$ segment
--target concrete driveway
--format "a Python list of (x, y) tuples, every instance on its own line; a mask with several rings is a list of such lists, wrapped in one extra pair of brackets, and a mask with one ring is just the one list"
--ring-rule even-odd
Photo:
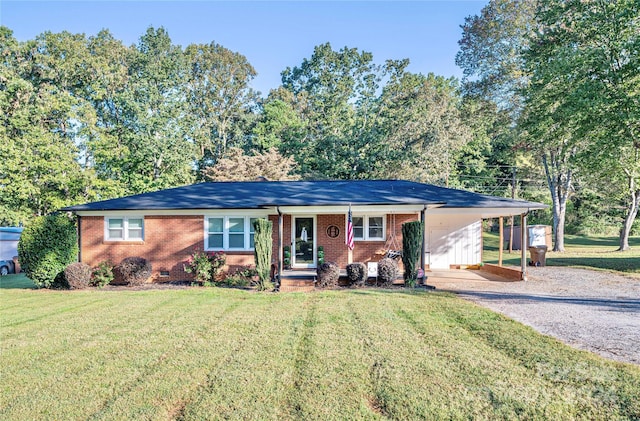
[(477, 271), (460, 270), (436, 271), (429, 273), (427, 283), (441, 290), (454, 292), (460, 296), (532, 327), (541, 333), (552, 336), (574, 347), (594, 352), (604, 357), (619, 361), (640, 364), (640, 279), (604, 272), (561, 267), (529, 268), (528, 282), (510, 282), (496, 276)]

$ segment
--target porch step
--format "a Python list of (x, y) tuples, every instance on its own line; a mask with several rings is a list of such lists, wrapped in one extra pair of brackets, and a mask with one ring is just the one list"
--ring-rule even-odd
[(312, 285), (308, 286), (285, 286), (281, 285), (279, 292), (311, 292), (315, 290), (315, 288), (312, 283)]
[(282, 278), (281, 281), (281, 286), (285, 286), (300, 287), (314, 286), (314, 279), (310, 279), (290, 278)]
[(284, 271), (281, 278), (280, 289), (281, 292), (309, 292), (315, 290), (315, 283), (316, 275), (315, 271)]

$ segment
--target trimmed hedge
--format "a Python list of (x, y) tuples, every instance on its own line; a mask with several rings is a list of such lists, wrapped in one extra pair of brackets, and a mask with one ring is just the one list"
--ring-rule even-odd
[(80, 262), (76, 262), (69, 265), (65, 268), (64, 273), (65, 278), (70, 288), (75, 289), (81, 289), (86, 288), (90, 285), (92, 274), (92, 270), (90, 266), (85, 263)]
[(395, 259), (389, 258), (382, 258), (378, 263), (378, 280), (385, 286), (391, 286), (398, 277), (399, 273), (399, 269), (398, 264)]
[(135, 286), (145, 284), (152, 274), (152, 266), (146, 259), (139, 257), (129, 257), (122, 260), (117, 269), (124, 283), (130, 286)]
[(367, 278), (367, 267), (363, 264), (365, 263), (357, 262), (355, 263), (351, 263), (346, 266), (347, 277), (351, 285), (358, 286), (363, 286)]
[(333, 287), (337, 285), (339, 279), (340, 271), (339, 267), (336, 263), (332, 262), (324, 262), (318, 266), (317, 271), (317, 285), (320, 287)]
[(21, 235), (18, 245), (18, 253), (21, 264), (28, 278), (32, 280), (37, 287), (41, 288), (62, 287), (66, 286), (63, 273), (66, 267), (77, 260), (78, 253), (77, 232), (74, 220), (63, 214), (53, 214), (36, 218), (26, 226)]

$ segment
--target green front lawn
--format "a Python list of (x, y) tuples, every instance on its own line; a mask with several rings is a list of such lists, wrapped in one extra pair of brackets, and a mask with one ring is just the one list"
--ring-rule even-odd
[[(565, 252), (561, 253), (548, 251), (547, 256), (547, 266), (570, 266), (590, 269), (615, 271), (635, 276), (640, 276), (640, 237), (630, 237), (631, 250), (623, 252), (617, 252), (619, 237), (595, 237), (591, 238), (582, 236), (565, 235)], [(487, 263), (498, 263), (499, 234), (495, 233), (483, 233), (484, 249), (483, 261)], [(520, 251), (515, 251), (510, 255), (506, 249), (503, 256), (503, 265), (509, 265), (520, 266)], [(527, 250), (527, 259), (529, 255)]]
[(640, 417), (640, 367), (608, 361), (586, 352), (575, 350), (516, 322), (445, 293), (373, 289), (281, 294), (260, 293), (218, 288), (134, 291), (58, 291), (18, 289), (29, 281), (8, 277), (0, 279), (0, 335), (0, 420), (47, 419), (401, 419), (636, 419)]

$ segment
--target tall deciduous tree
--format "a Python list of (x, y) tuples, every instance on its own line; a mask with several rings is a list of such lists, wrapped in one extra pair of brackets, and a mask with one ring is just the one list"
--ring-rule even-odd
[(188, 106), (187, 110), (189, 118), (189, 135), (195, 144), (199, 170), (212, 164), (225, 155), (228, 147), (239, 146), (245, 143), (257, 98), (257, 93), (250, 88), (250, 82), (256, 75), (256, 71), (244, 56), (215, 43), (208, 44), (190, 45), (186, 48), (185, 56), (188, 69), (184, 89)]
[(375, 120), (376, 94), (381, 80), (391, 65), (384, 68), (373, 63), (373, 58), (370, 53), (347, 47), (335, 52), (329, 43), (316, 46), (310, 59), (304, 59), (300, 67), (288, 68), (282, 73), (282, 91), (291, 93), (274, 93), (282, 100), (288, 101), (297, 112), (304, 123), (304, 137), (294, 136), (290, 145), (283, 146), (293, 153), (299, 166), (300, 172), (306, 176), (345, 179), (372, 177), (372, 169), (377, 157), (377, 140), (372, 138), (371, 126)]
[(640, 189), (638, 185), (640, 174), (640, 102), (637, 97), (640, 89), (640, 4), (632, 0), (623, 0), (614, 2), (590, 1), (554, 1), (543, 2), (538, 11), (539, 29), (533, 39), (528, 57), (528, 62), (533, 74), (532, 84), (528, 92), (528, 126), (541, 135), (546, 144), (561, 145), (569, 158), (578, 161), (590, 172), (617, 171), (620, 176), (611, 176), (612, 180), (626, 179), (627, 201), (627, 214), (621, 230), (620, 250), (627, 249), (629, 232), (640, 206)]
[(456, 80), (430, 74), (426, 76), (404, 72), (398, 77), (393, 77), (383, 90), (380, 101), (380, 112), (384, 120), (379, 129), (383, 134), (381, 145), (385, 150), (386, 161), (377, 167), (379, 175), (383, 177), (402, 177), (449, 186), (460, 150), (472, 139), (470, 130), (463, 120), (460, 111), (461, 101)]
[(522, 90), (527, 84), (528, 76), (524, 71), (523, 51), (527, 50), (529, 37), (535, 26), (536, 0), (491, 0), (481, 11), (480, 15), (467, 17), (463, 26), (463, 35), (459, 43), (460, 49), (456, 56), (456, 64), (463, 69), (463, 84), (466, 95), (492, 101), (502, 109), (508, 110), (515, 118), (523, 106)]
[(193, 152), (192, 144), (188, 142), (184, 125), (186, 104), (182, 89), (186, 77), (184, 56), (180, 47), (173, 44), (167, 32), (163, 28), (155, 29), (150, 27), (142, 37), (133, 55), (129, 66), (130, 84), (127, 93), (125, 109), (128, 114), (125, 121), (126, 132), (125, 136), (128, 152), (122, 165), (127, 169), (123, 172), (128, 184), (135, 191), (149, 191), (188, 183), (193, 180), (192, 163)]
[(78, 160), (78, 140), (94, 122), (94, 112), (79, 93), (86, 81), (86, 49), (82, 49), (84, 37), (80, 35), (44, 33), (35, 40), (22, 44), (18, 43), (7, 28), (0, 28), (0, 45), (3, 64), (0, 69), (0, 145), (0, 204), (2, 223), (14, 224), (27, 221), (35, 216), (46, 214), (63, 206), (93, 199), (100, 195), (101, 184), (90, 170), (84, 171)]

